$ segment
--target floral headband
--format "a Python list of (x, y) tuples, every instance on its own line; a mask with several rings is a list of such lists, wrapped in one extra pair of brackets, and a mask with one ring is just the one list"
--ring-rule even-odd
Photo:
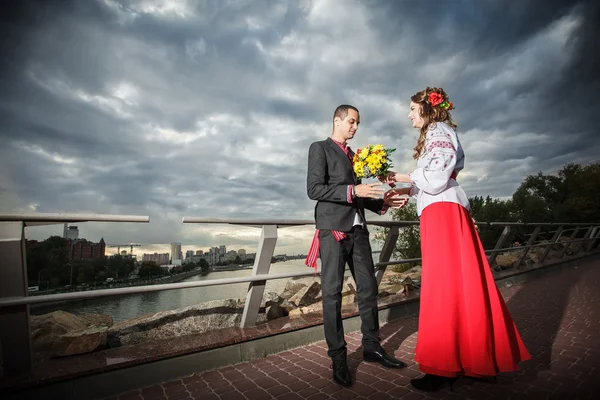
[(453, 104), (453, 103), (445, 100), (442, 94), (436, 92), (432, 92), (428, 97), (428, 102), (434, 107), (438, 106), (438, 105), (443, 109), (447, 111), (454, 109)]

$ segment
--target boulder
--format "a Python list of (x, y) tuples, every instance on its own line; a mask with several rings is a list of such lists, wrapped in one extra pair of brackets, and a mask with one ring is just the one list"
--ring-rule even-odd
[(54, 342), (52, 349), (52, 355), (55, 357), (61, 357), (87, 353), (106, 348), (108, 327), (104, 326), (99, 327), (93, 327), (86, 329), (67, 333), (60, 336), (57, 341)]
[(290, 311), (295, 310), (296, 306), (286, 300), (283, 300), (279, 303), (272, 303), (267, 307), (266, 312), (266, 319), (270, 321), (274, 319), (288, 316)]
[(79, 316), (60, 310), (42, 315), (32, 315), (30, 319), (30, 326), (32, 334), (32, 345), (37, 357), (44, 358), (48, 356), (61, 356), (91, 352), (106, 346), (106, 331), (113, 323), (112, 317), (105, 314), (88, 314)]
[[(403, 291), (401, 293), (403, 293), (407, 295), (408, 295), (410, 291), (417, 290), (419, 289), (419, 285), (410, 277), (406, 277), (401, 283), (403, 287)], [(400, 293), (396, 293), (396, 294), (400, 294)]]
[(30, 318), (30, 326), (32, 337), (32, 345), (35, 350), (43, 352), (52, 349), (53, 344), (58, 341), (60, 336), (71, 332), (84, 330), (89, 327), (82, 319), (66, 311), (59, 310), (47, 314), (39, 315), (32, 315)]
[(405, 287), (403, 284), (399, 283), (400, 284), (385, 285), (381, 285), (379, 289), (379, 296), (382, 297), (390, 296), (391, 295), (404, 293), (405, 289)]
[[(283, 291), (279, 296), (285, 300), (289, 300), (293, 296), (301, 289), (309, 284), (306, 279), (288, 280), (286, 283), (286, 285)], [(316, 279), (310, 278), (311, 284)]]
[(404, 278), (404, 274), (403, 273), (395, 272), (391, 270), (388, 267), (384, 273), (381, 282), (382, 285), (398, 283), (399, 282)]
[(110, 328), (113, 324), (113, 319), (110, 315), (104, 314), (86, 314), (78, 316), (88, 327), (105, 327)]
[(509, 268), (513, 266), (519, 258), (521, 253), (520, 251), (510, 251), (512, 252), (501, 253), (496, 256), (496, 260), (495, 261), (497, 266), (503, 269), (505, 268)]
[(405, 272), (405, 277), (409, 278), (412, 280), (419, 280), (421, 279), (422, 271), (422, 266), (418, 265)]
[(308, 306), (306, 305), (312, 304), (318, 301), (317, 298), (320, 292), (321, 288), (320, 282), (315, 280), (308, 285), (301, 287), (293, 296), (288, 299), (289, 302), (297, 307)]
[(302, 307), (297, 308), (291, 311), (290, 310), (289, 317), (292, 318), (296, 318), (302, 315), (320, 311), (322, 312), (322, 303), (315, 303), (308, 306)]
[[(108, 347), (116, 347), (144, 342), (171, 338), (175, 336), (179, 336), (202, 333), (207, 331), (239, 325), (243, 311), (244, 299), (227, 299), (211, 301), (179, 309), (159, 312), (134, 318), (114, 325), (108, 331)], [(257, 322), (264, 322), (267, 318), (266, 313), (261, 313)]]
[(267, 308), (274, 304), (278, 304), (285, 300), (281, 297), (280, 297), (278, 293), (274, 292), (267, 292), (263, 297), (260, 307), (263, 308)]

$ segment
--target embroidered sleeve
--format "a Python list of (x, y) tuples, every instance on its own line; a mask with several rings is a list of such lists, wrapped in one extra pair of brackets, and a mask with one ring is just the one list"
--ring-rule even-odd
[(449, 180), (455, 167), (457, 158), (456, 149), (457, 143), (454, 131), (449, 128), (443, 127), (438, 124), (427, 136), (425, 147), (425, 165), (414, 170), (410, 175), (413, 184), (417, 189), (433, 195), (439, 194), (446, 189)]

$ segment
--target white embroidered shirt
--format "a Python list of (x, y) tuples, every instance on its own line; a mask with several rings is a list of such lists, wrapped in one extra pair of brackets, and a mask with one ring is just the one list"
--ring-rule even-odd
[(411, 196), (417, 199), (417, 212), (419, 217), (426, 207), (436, 202), (452, 202), (457, 203), (469, 210), (469, 202), (466, 194), (456, 181), (456, 177), (464, 166), (464, 153), (455, 131), (447, 123), (439, 122), (430, 126), (426, 136), (426, 143), (421, 156), (417, 161), (417, 168), (409, 175), (411, 179)]

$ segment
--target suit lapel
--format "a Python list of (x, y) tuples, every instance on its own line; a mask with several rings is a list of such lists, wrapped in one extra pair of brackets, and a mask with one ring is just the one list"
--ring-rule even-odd
[[(357, 181), (356, 175), (354, 172), (352, 161), (350, 160), (346, 154), (331, 138), (327, 138), (327, 142), (334, 150), (339, 156), (344, 158), (346, 161), (348, 166), (352, 172), (353, 180), (356, 185)], [(350, 150), (350, 153), (352, 157), (355, 153)]]

